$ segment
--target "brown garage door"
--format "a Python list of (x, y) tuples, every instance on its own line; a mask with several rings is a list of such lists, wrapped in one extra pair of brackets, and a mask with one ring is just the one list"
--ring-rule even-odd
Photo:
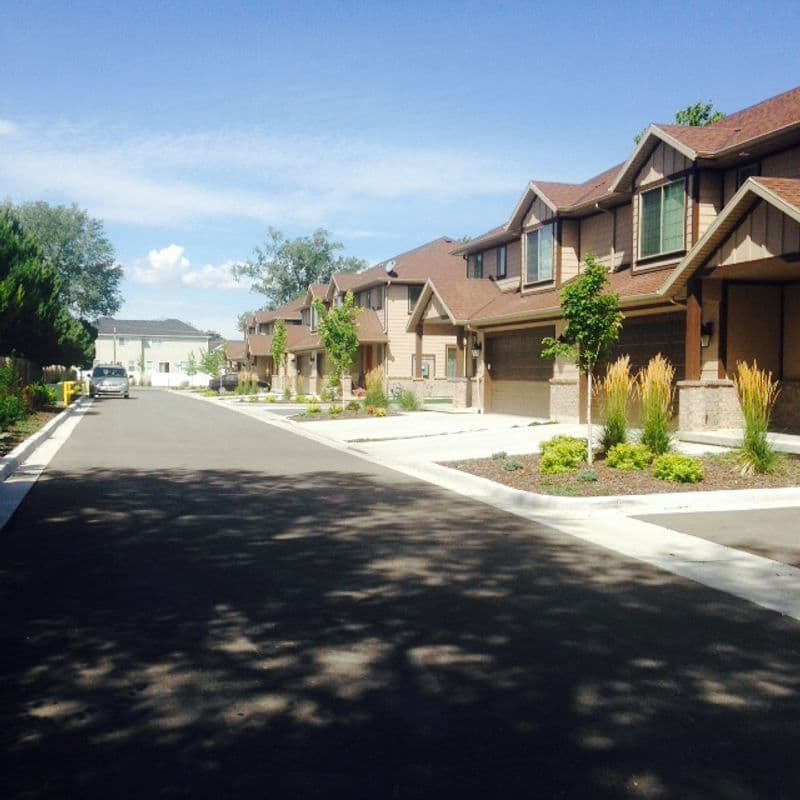
[(553, 361), (541, 359), (542, 338), (556, 335), (553, 326), (529, 330), (504, 333), (487, 338), (487, 362), (490, 366), (489, 372), (487, 410), (495, 412), (549, 418), (550, 408), (550, 380), (553, 375)]

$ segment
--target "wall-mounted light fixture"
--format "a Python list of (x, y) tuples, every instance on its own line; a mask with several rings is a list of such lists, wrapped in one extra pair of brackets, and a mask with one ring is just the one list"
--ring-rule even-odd
[(700, 339), (701, 347), (705, 348), (709, 346), (711, 338), (713, 334), (713, 321), (709, 321), (701, 325)]
[(480, 357), (481, 353), (481, 345), (479, 341), (474, 341), (471, 349), (471, 353), (472, 357), (476, 359)]

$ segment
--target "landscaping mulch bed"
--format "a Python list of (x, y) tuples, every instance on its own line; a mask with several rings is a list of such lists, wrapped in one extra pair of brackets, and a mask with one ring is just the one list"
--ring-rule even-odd
[[(333, 420), (352, 419), (366, 419), (383, 418), (368, 414), (365, 410), (354, 411), (356, 410), (346, 410), (340, 414), (332, 416), (325, 412), (314, 415), (306, 415), (304, 411), (292, 417), (293, 421), (302, 422), (327, 421)], [(398, 416), (395, 412), (387, 410), (385, 417)]]
[[(773, 475), (757, 475), (747, 478), (741, 477), (735, 462), (735, 455), (700, 456), (705, 474), (704, 480), (696, 484), (674, 483), (658, 479), (649, 471), (626, 472), (610, 468), (602, 459), (595, 462), (594, 467), (598, 480), (593, 482), (578, 480), (579, 473), (552, 476), (541, 475), (538, 469), (539, 455), (510, 456), (502, 459), (489, 458), (456, 462), (446, 462), (445, 466), (485, 478), (513, 488), (536, 493), (560, 496), (583, 497), (617, 495), (627, 495), (724, 490), (791, 487), (800, 485), (800, 459), (788, 455)], [(524, 468), (516, 471), (507, 471), (502, 467), (507, 460), (519, 462)]]
[(14, 424), (0, 434), (0, 456), (4, 456), (40, 429), (59, 413), (61, 409), (57, 407), (47, 407), (31, 414), (23, 420)]

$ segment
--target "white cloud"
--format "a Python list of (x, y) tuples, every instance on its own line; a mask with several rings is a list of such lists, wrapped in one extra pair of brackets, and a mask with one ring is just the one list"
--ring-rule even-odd
[(232, 269), (236, 261), (227, 261), (218, 266), (209, 264), (197, 269), (192, 269), (190, 260), (185, 254), (185, 247), (173, 243), (159, 250), (150, 250), (146, 259), (134, 263), (129, 273), (132, 280), (138, 283), (154, 286), (181, 285), (185, 287), (206, 290), (238, 291), (250, 289), (251, 282), (245, 279), (240, 282), (233, 277)]
[(412, 203), (434, 200), (456, 200), (519, 191), (519, 165), (486, 153), (441, 146), (421, 147), (380, 144), (366, 140), (318, 136), (281, 137), (254, 130), (234, 132), (221, 131), (178, 135), (136, 135), (126, 131), (87, 126), (30, 124), (9, 127), (23, 135), (11, 136), (0, 151), (0, 179), (8, 193), (22, 198), (39, 197), (73, 200), (108, 221), (147, 226), (167, 227), (200, 225), (210, 220), (255, 219), (272, 224), (305, 226), (332, 225), (332, 219), (360, 219), (385, 202), (388, 214), (396, 201)]
[(0, 119), (0, 136), (13, 136), (17, 131), (17, 126), (9, 120)]
[(190, 268), (190, 261), (184, 254), (185, 248), (175, 244), (171, 244), (160, 250), (150, 250), (145, 261), (134, 264), (131, 277), (137, 282), (152, 285), (161, 285), (173, 283), (180, 280)]
[(205, 289), (214, 289), (226, 291), (237, 290), (248, 290), (251, 282), (245, 281), (239, 282), (233, 277), (232, 268), (235, 262), (229, 261), (219, 266), (207, 265), (198, 270), (190, 271), (182, 275), (181, 279), (183, 284), (190, 287)]

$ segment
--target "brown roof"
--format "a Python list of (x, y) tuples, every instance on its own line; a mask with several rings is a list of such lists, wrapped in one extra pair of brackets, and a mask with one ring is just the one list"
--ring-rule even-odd
[(240, 361), (245, 359), (245, 342), (242, 340), (227, 340), (225, 343), (225, 350), (227, 358), (232, 361)]
[[(448, 237), (442, 237), (433, 241), (386, 260), (354, 276), (355, 280), (350, 288), (355, 290), (385, 283), (425, 283), (429, 277), (436, 275), (464, 274), (465, 270), (464, 263), (460, 256), (453, 255), (455, 241)], [(395, 262), (390, 276), (386, 271), (386, 265), (391, 261)]]
[(279, 319), (290, 320), (297, 320), (301, 319), (300, 309), (304, 306), (305, 299), (305, 295), (295, 299), (281, 307), (272, 311), (260, 311), (255, 313), (254, 317), (257, 325)]
[(324, 301), (327, 292), (328, 284), (322, 284), (314, 283), (309, 286), (309, 291), (311, 292), (313, 299), (323, 299)]
[[(358, 330), (358, 342), (363, 343), (386, 343), (388, 339), (380, 319), (375, 310), (365, 309), (357, 316)], [(288, 348), (293, 352), (301, 352), (325, 349), (319, 334), (304, 326), (299, 326), (305, 334)]]
[(471, 319), (475, 314), (498, 296), (500, 291), (495, 282), (488, 279), (467, 279), (462, 276), (460, 280), (452, 278), (433, 278), (430, 282), (436, 292), (456, 322), (464, 322)]
[(337, 273), (332, 276), (332, 279), (335, 283), (338, 289), (345, 292), (355, 286), (359, 279), (359, 275), (355, 273)]
[(273, 335), (258, 334), (256, 335), (251, 335), (248, 339), (248, 349), (251, 356), (267, 356), (271, 355), (271, 351)]
[(769, 191), (781, 198), (786, 203), (800, 209), (800, 179), (758, 177), (754, 177), (750, 179), (755, 183), (761, 185)]
[(697, 152), (712, 155), (731, 148), (740, 147), (749, 142), (780, 131), (788, 127), (800, 124), (800, 86), (730, 115), (716, 123), (700, 128), (671, 125), (657, 126), (679, 139)]
[(618, 164), (579, 184), (560, 183), (533, 181), (534, 185), (549, 199), (556, 205), (558, 211), (563, 212), (578, 208), (587, 204), (596, 202), (606, 196), (613, 181), (624, 164)]
[[(523, 295), (520, 291), (499, 294), (469, 320), (476, 324), (499, 321), (505, 318), (524, 318), (528, 316), (560, 316), (560, 300), (561, 288)], [(659, 289), (671, 273), (671, 269), (653, 270), (636, 274), (629, 268), (609, 274), (609, 291), (618, 294), (622, 300), (628, 303), (634, 301), (636, 297), (651, 295)]]

